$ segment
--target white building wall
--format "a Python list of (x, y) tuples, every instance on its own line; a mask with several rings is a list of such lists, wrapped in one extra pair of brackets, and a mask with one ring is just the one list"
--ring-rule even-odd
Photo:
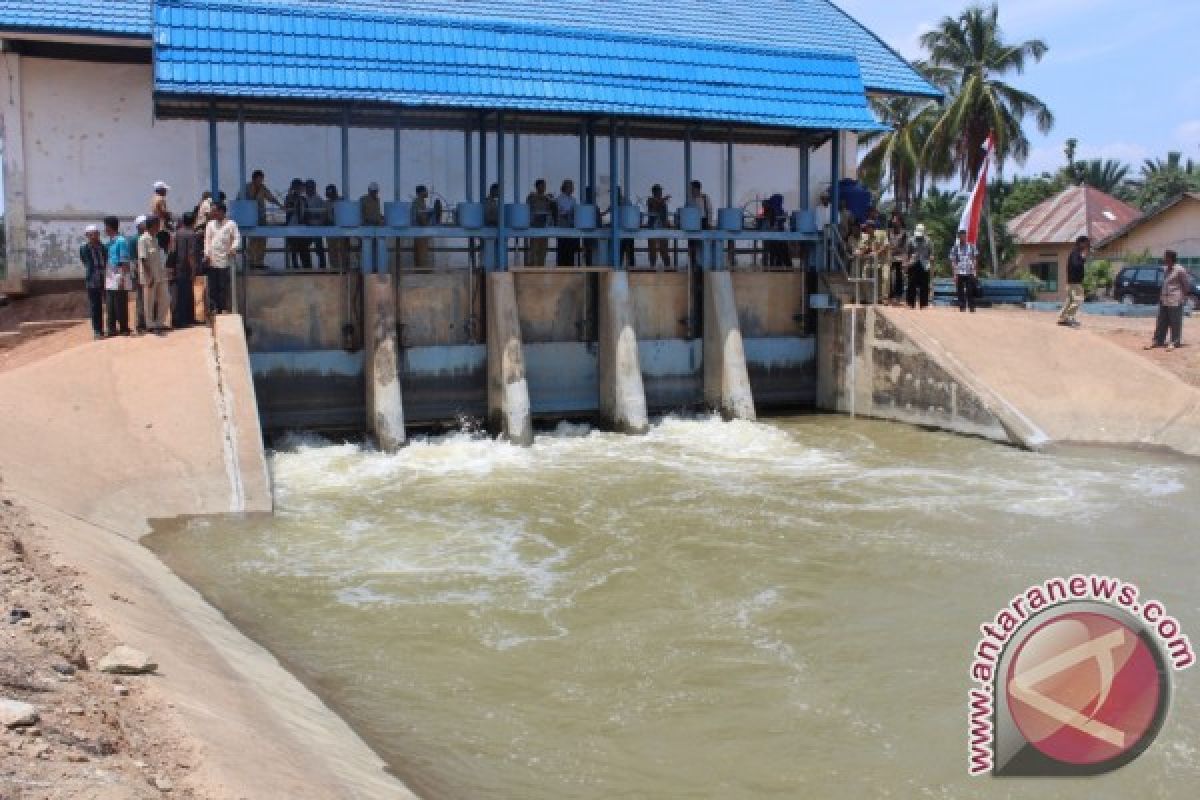
[[(133, 217), (148, 210), (154, 180), (166, 180), (172, 187), (168, 205), (178, 213), (192, 208), (209, 183), (208, 126), (202, 122), (154, 120), (151, 67), (21, 58), (19, 71), (23, 101), (23, 165), (27, 190), (28, 278), (79, 278), (77, 249), (84, 226), (116, 213), (128, 227)], [(264, 169), (268, 185), (282, 198), (292, 177), (315, 179), (321, 188), (332, 182), (347, 196), (360, 197), (371, 180), (380, 182), (384, 199), (394, 197), (393, 131), (352, 129), (349, 192), (341, 186), (340, 128), (247, 124), (246, 149), (247, 170)], [(463, 134), (448, 132), (403, 131), (400, 197), (410, 199), (416, 185), (422, 182), (452, 205), (466, 194)], [(800, 155), (795, 149), (739, 146), (735, 150), (734, 203), (742, 207), (775, 193), (783, 193), (788, 209), (799, 206)], [(676, 207), (685, 198), (683, 145), (675, 142), (634, 141), (631, 151), (632, 198), (643, 202), (653, 183), (661, 183)], [(523, 199), (537, 177), (545, 177), (554, 193), (564, 178), (579, 179), (579, 145), (574, 137), (522, 137), (518, 196)], [(702, 181), (716, 208), (726, 203), (724, 145), (696, 143), (693, 153), (693, 177)], [(237, 125), (223, 122), (218, 126), (220, 186), (233, 200), (238, 191)], [(815, 204), (821, 190), (830, 183), (829, 145), (810, 154), (809, 204)], [(610, 183), (607, 140), (601, 137), (596, 145), (599, 204), (607, 206)], [(496, 180), (494, 142), (489, 136), (490, 183)], [(853, 135), (843, 151), (853, 164)], [(472, 169), (477, 169), (479, 144), (476, 138)], [(477, 196), (479, 177), (474, 174), (472, 190)], [(511, 181), (512, 149), (506, 160)]]

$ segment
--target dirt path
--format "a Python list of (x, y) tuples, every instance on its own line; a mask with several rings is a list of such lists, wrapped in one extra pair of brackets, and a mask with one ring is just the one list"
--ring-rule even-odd
[(16, 800), (131, 800), (165, 795), (188, 798), (215, 798), (221, 796), (191, 782), (189, 773), (197, 762), (194, 744), (183, 731), (171, 707), (157, 692), (155, 675), (119, 676), (98, 672), (97, 662), (118, 643), (105, 625), (90, 612), (91, 604), (82, 590), (79, 571), (59, 564), (41, 542), (41, 533), (28, 514), (0, 491), (0, 702), (17, 701), (33, 704), (38, 718), (32, 725), (11, 727), (0, 724), (0, 798)]

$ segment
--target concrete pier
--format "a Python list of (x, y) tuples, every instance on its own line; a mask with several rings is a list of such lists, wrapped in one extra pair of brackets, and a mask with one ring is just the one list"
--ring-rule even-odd
[(599, 335), (599, 379), (600, 415), (605, 424), (615, 431), (633, 434), (644, 434), (649, 428), (646, 397), (639, 360), (639, 347), (634, 325), (634, 313), (630, 293), (628, 274), (622, 270), (600, 274)]
[(728, 271), (704, 273), (704, 402), (711, 408), (718, 411), (727, 419), (756, 420), (756, 409), (750, 383), (732, 278)]
[(526, 379), (520, 320), (517, 305), (513, 273), (488, 273), (487, 282), (488, 418), (493, 430), (500, 431), (512, 443), (528, 447), (533, 441), (532, 419), (528, 384)]
[(366, 346), (365, 375), (367, 428), (384, 452), (394, 452), (406, 439), (401, 387), (399, 377), (399, 351), (397, 338), (396, 299), (395, 279), (389, 274), (364, 274), (364, 322)]

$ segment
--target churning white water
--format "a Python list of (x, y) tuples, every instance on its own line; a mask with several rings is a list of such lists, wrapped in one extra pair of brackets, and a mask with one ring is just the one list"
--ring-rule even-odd
[(232, 523), (207, 519), (152, 537), (152, 547), (247, 632), (265, 644), (351, 722), (413, 788), (427, 798), (554, 800), (614, 798), (993, 797), (1035, 798), (1192, 797), (1200, 780), (1200, 706), (1190, 673), (1178, 676), (1171, 715), (1157, 743), (1139, 761), (1108, 777), (1047, 783), (966, 778), (967, 669), (979, 629), (1016, 591), (1052, 576), (1082, 572), (1121, 576), (1160, 598), (1200, 641), (1194, 534), (1200, 466), (1159, 456), (1094, 449), (1044, 456), (898, 426), (811, 415), (761, 424), (670, 417), (640, 438), (563, 425), (522, 450), (467, 432), (418, 441), (393, 456), (304, 436), (283, 442), (271, 458), (279, 511), (272, 520)]

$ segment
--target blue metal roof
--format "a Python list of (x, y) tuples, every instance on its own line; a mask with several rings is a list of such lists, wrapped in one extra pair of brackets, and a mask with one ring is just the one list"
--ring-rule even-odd
[[(880, 39), (828, 0), (677, 0), (665, 3), (648, 0), (594, 0), (578, 4), (564, 0), (443, 0), (437, 4), (422, 0), (343, 0), (338, 6), (345, 11), (409, 13), (424, 16), (436, 15), (469, 20), (502, 20), (641, 34), (662, 34), (759, 46), (837, 51), (855, 54), (860, 64), (864, 84), (871, 91), (932, 96), (940, 94)], [(99, 34), (152, 35), (154, 0), (0, 0), (0, 30), (24, 29)], [(319, 0), (290, 0), (282, 5), (297, 10), (320, 4)]]
[(229, 0), (159, 0), (156, 13), (155, 50), (155, 90), (166, 95), (375, 102), (408, 106), (607, 114), (812, 129), (873, 129), (877, 125), (867, 105), (857, 60), (847, 53), (821, 53), (706, 40), (540, 25), (518, 21), (473, 20), (463, 17), (413, 15), (388, 9), (349, 13), (344, 4), (279, 2), (260, 0), (253, 5)]
[(0, 0), (0, 31), (25, 31), (98, 36), (116, 36), (149, 37), (152, 33), (153, 19), (150, 0)]

